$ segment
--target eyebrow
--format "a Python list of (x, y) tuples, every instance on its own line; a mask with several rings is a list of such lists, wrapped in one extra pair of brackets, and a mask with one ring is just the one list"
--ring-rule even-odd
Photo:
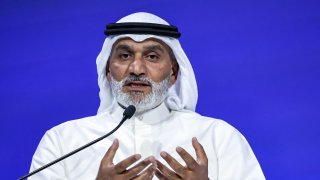
[(163, 53), (164, 53), (164, 49), (159, 45), (151, 45), (149, 46), (144, 46), (143, 48), (150, 51), (154, 51), (158, 50), (162, 52)]
[[(163, 53), (164, 53), (164, 49), (159, 45), (149, 45), (147, 46), (143, 46), (144, 49), (150, 51), (157, 51), (157, 50), (162, 52)], [(127, 51), (131, 53), (133, 52), (133, 50), (129, 45), (123, 44), (118, 44), (120, 45), (116, 46), (115, 51), (123, 50)]]
[(124, 50), (130, 52), (130, 53), (133, 52), (132, 48), (130, 46), (123, 44), (118, 45), (115, 49), (115, 51), (122, 50)]

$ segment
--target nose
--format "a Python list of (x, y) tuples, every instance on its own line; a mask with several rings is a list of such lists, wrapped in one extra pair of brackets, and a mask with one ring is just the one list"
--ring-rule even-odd
[(144, 61), (143, 60), (142, 56), (139, 55), (138, 57), (137, 55), (131, 63), (129, 67), (129, 73), (132, 75), (140, 76), (141, 75), (145, 75), (146, 73), (146, 65)]

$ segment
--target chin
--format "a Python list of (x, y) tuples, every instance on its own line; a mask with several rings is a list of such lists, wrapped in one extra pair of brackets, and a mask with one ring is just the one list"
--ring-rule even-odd
[(129, 91), (125, 92), (127, 94), (131, 97), (135, 97), (139, 98), (139, 97), (143, 98), (150, 94), (150, 92), (138, 91)]
[(138, 103), (144, 100), (146, 96), (144, 93), (129, 93), (130, 100), (134, 102)]

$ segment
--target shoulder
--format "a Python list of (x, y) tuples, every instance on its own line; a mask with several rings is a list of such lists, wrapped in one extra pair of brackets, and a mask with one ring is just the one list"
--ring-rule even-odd
[(189, 111), (185, 111), (181, 112), (176, 112), (175, 116), (180, 120), (181, 126), (191, 132), (194, 131), (200, 131), (205, 132), (206, 136), (210, 137), (213, 141), (218, 153), (223, 153), (225, 149), (230, 147), (237, 148), (250, 148), (250, 147), (245, 137), (234, 127), (225, 121), (220, 119), (203, 116), (195, 112)]
[(214, 126), (215, 128), (228, 129), (232, 131), (237, 129), (235, 129), (235, 128), (225, 121), (224, 120), (211, 117), (204, 116), (196, 112), (192, 111), (173, 111), (173, 118), (179, 120), (184, 122), (182, 123), (187, 123), (202, 124), (208, 126)]
[(62, 155), (70, 150), (74, 149), (74, 148), (84, 144), (97, 137), (105, 133), (106, 124), (111, 124), (106, 122), (106, 114), (98, 114), (98, 115), (86, 117), (78, 119), (70, 120), (53, 127), (45, 132), (38, 146), (37, 151), (41, 152), (45, 150), (52, 152), (55, 151), (53, 154), (57, 155), (58, 154)]
[(214, 118), (201, 115), (198, 113), (191, 111), (174, 111), (173, 114), (172, 119), (172, 123), (177, 124), (179, 124), (181, 128), (183, 128), (191, 132), (196, 131), (200, 131), (204, 132), (208, 135), (215, 138), (221, 139), (221, 137), (229, 138), (235, 136), (239, 137), (241, 139), (243, 138), (241, 133), (234, 127), (225, 121), (221, 119)]
[(61, 134), (69, 132), (73, 132), (75, 134), (79, 133), (77, 132), (89, 131), (93, 129), (101, 129), (103, 125), (104, 125), (106, 121), (105, 120), (107, 115), (106, 113), (102, 113), (100, 114), (81, 118), (67, 121), (62, 123), (58, 125), (53, 127), (46, 132), (46, 134), (51, 134), (49, 135), (57, 134)]

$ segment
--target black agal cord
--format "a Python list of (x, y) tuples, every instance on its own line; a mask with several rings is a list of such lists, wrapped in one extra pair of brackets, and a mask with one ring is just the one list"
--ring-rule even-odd
[(108, 36), (111, 35), (132, 34), (150, 34), (163, 36), (167, 36), (175, 38), (179, 38), (182, 34), (179, 32), (177, 27), (172, 25), (167, 25), (151, 23), (131, 22), (127, 22), (129, 23), (112, 23), (107, 25), (104, 34)]

